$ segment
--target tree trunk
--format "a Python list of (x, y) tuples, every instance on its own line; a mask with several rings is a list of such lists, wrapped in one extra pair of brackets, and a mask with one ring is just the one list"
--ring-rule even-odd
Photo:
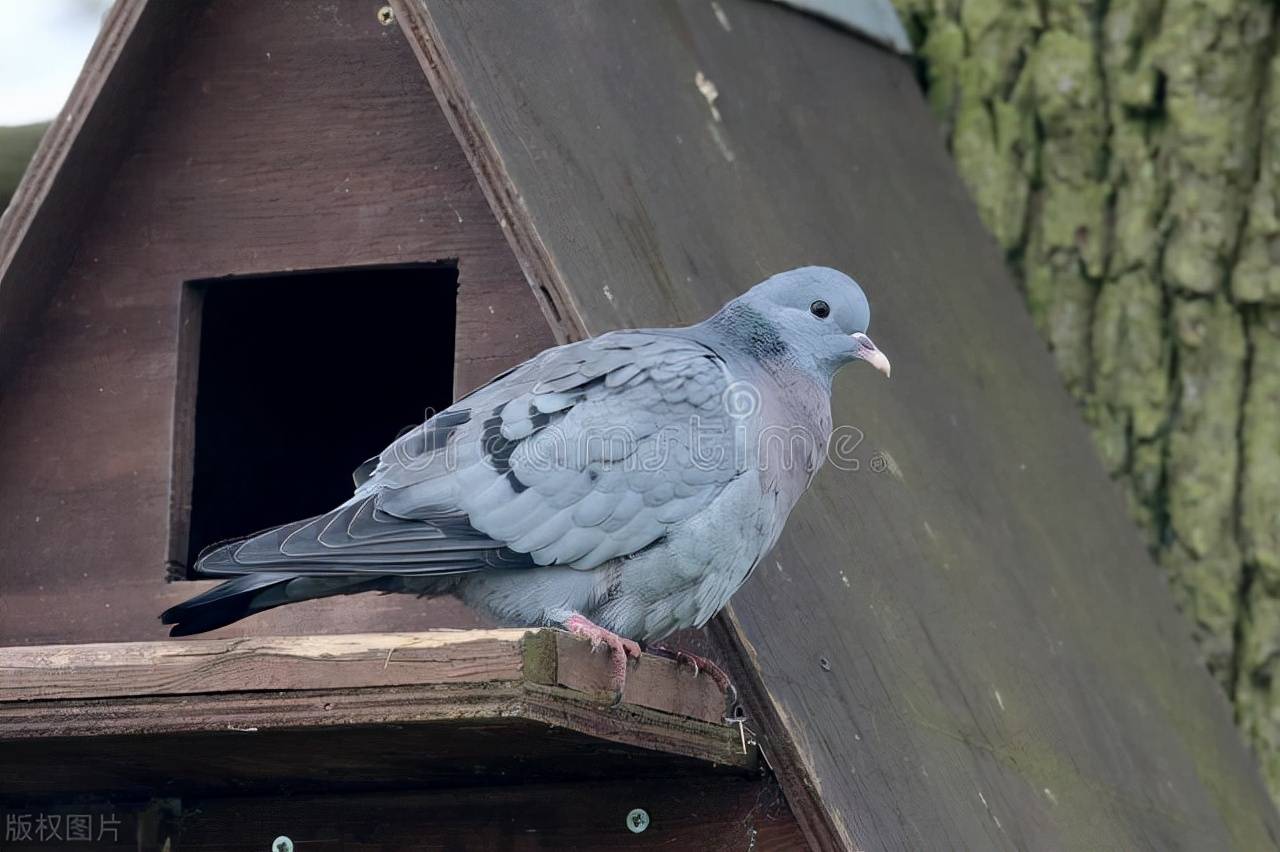
[(916, 44), (924, 84), (960, 171), (984, 220), (1004, 249), (1068, 387), (1081, 403), (1106, 466), (1120, 480), (1184, 611), (1192, 618), (1208, 664), (1235, 701), (1239, 722), (1259, 754), (1274, 797), (1280, 800), (1280, 668), (1280, 60), (1276, 48), (1280, 4), (1265, 0), (894, 0)]

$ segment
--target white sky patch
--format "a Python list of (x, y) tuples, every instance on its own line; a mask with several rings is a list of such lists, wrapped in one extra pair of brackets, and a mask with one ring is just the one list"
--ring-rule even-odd
[(19, 125), (45, 121), (55, 117), (73, 87), (111, 0), (44, 0), (40, 3), (21, 0), (0, 0), (0, 125)]

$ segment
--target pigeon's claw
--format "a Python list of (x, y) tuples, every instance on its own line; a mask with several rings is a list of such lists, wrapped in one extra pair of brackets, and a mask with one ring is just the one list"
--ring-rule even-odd
[(664, 645), (650, 645), (648, 651), (673, 660), (679, 665), (688, 665), (692, 670), (695, 678), (701, 673), (706, 673), (726, 695), (731, 704), (736, 703), (737, 699), (737, 692), (726, 672), (715, 662), (705, 657), (678, 649), (670, 648)]
[(591, 641), (593, 650), (605, 645), (609, 650), (611, 669), (610, 689), (613, 694), (612, 707), (621, 703), (627, 675), (628, 657), (639, 660), (642, 654), (641, 646), (634, 641), (618, 635), (595, 624), (583, 616), (575, 614), (564, 622), (565, 629), (571, 634), (585, 637)]

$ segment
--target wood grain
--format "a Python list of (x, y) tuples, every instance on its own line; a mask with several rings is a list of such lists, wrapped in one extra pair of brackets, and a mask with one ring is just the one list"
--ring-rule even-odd
[[(723, 722), (716, 702), (674, 698), (685, 690), (701, 697), (701, 685), (667, 659), (645, 659), (619, 706), (610, 706), (593, 687), (609, 668), (603, 655), (591, 653), (590, 643), (552, 631), (499, 630), (272, 638), (0, 648), (0, 749), (4, 762), (0, 794), (117, 790), (134, 794), (158, 789), (156, 779), (185, 777), (194, 790), (236, 783), (308, 776), (312, 763), (262, 759), (248, 777), (234, 769), (239, 759), (220, 760), (217, 734), (262, 734), (278, 755), (295, 731), (314, 730), (313, 736), (336, 742), (395, 741), (408, 726), (416, 730), (417, 760), (432, 752), (445, 764), (413, 773), (415, 784), (457, 775), (482, 754), (508, 767), (573, 755), (589, 746), (644, 751), (739, 771), (755, 767), (756, 751), (743, 748), (738, 732)], [(537, 741), (522, 741), (519, 749), (492, 733), (537, 731)], [(367, 783), (377, 777), (367, 760), (356, 774)], [(376, 765), (388, 762), (381, 746), (367, 755)], [(173, 742), (189, 743), (184, 757), (174, 758)], [(87, 761), (94, 765), (92, 784), (80, 774)], [(114, 770), (132, 742), (136, 752)], [(572, 734), (566, 741), (552, 730)]]
[[(793, 806), (816, 806), (801, 822), (812, 846), (826, 848), (1271, 848), (1280, 836), (1280, 823), (1234, 730), (1223, 698), (1198, 662), (1187, 630), (1105, 474), (991, 241), (954, 171), (907, 62), (806, 17), (768, 3), (722, 2), (727, 29), (705, 3), (660, 2), (640, 16), (590, 2), (567, 2), (554, 16), (528, 5), (404, 3), (414, 9), (406, 26), (495, 208), (509, 212), (512, 244), (534, 286), (554, 294), (570, 332), (694, 322), (766, 275), (810, 262), (841, 267), (865, 284), (875, 309), (871, 334), (895, 362), (893, 381), (853, 368), (837, 381), (833, 415), (849, 439), (841, 466), (828, 465), (794, 514), (780, 544), (731, 604), (736, 619), (719, 625), (759, 675), (757, 718), (774, 747), (788, 749), (787, 791)], [(700, 73), (719, 89), (715, 116), (694, 81)]]
[[(551, 850), (764, 850), (784, 852), (806, 849), (778, 796), (776, 786), (736, 779), (708, 783), (702, 778), (675, 778), (664, 782), (618, 778), (600, 782), (527, 785), (351, 797), (313, 796), (279, 800), (245, 799), (196, 800), (185, 804), (179, 830), (172, 836), (175, 849), (259, 852), (279, 834), (287, 834), (299, 850), (335, 848), (357, 852), (458, 849)], [(624, 825), (627, 814), (641, 806), (651, 819), (643, 833), (633, 833)]]
[(198, 3), (148, 3), (144, 0), (121, 0), (110, 8), (74, 88), (36, 150), (8, 207), (0, 218), (0, 382), (14, 369), (33, 321), (49, 299), (55, 284), (73, 259), (74, 252), (68, 250), (103, 199), (108, 180), (123, 157), (131, 125), (140, 119), (154, 90), (148, 80), (154, 66), (166, 64), (171, 55), (172, 41), (163, 35), (186, 27)]
[[(555, 342), (533, 295), (400, 29), (378, 23), (379, 2), (307, 0), (267, 4), (244, 0), (180, 3), (117, 2), (84, 79), (66, 112), (81, 134), (54, 128), (0, 232), (0, 333), (11, 368), (0, 382), (0, 515), (7, 531), (0, 545), (0, 645), (162, 639), (159, 611), (206, 586), (165, 583), (166, 563), (183, 549), (182, 531), (170, 528), (187, 500), (174, 456), (192, 451), (181, 425), (191, 412), (177, 358), (188, 313), (180, 309), (183, 282), (227, 276), (449, 260), (459, 267), (454, 388), (460, 394)], [(457, 603), (363, 595), (281, 608), (223, 630), (217, 636), (332, 633), (485, 626), (481, 619)], [(362, 358), (378, 369), (377, 317), (353, 317), (351, 337), (334, 345), (333, 358)], [(430, 364), (395, 365), (408, 382)]]
[[(0, 707), (32, 702), (201, 695), (252, 691), (287, 691), (371, 689), (415, 685), (445, 688), (451, 697), (464, 685), (481, 684), (496, 696), (504, 688), (516, 695), (525, 684), (531, 685), (530, 706), (562, 696), (589, 703), (613, 700), (607, 690), (609, 667), (606, 655), (586, 641), (555, 630), (506, 630), (271, 637), (171, 642), (145, 642), (0, 648)], [(634, 711), (644, 708), (722, 726), (724, 696), (709, 678), (696, 676), (665, 658), (647, 656), (632, 668), (623, 697), (623, 709)], [(204, 724), (198, 720), (175, 719), (173, 731)], [(49, 732), (34, 728), (31, 736), (49, 736)]]

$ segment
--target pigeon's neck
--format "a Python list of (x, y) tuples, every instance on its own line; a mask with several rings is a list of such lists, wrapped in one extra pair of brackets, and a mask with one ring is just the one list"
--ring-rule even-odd
[(811, 382), (829, 394), (832, 380), (811, 358), (805, 357), (786, 341), (777, 324), (748, 304), (732, 302), (702, 324), (713, 336), (725, 342), (735, 350), (747, 354), (751, 362), (756, 364), (785, 387), (798, 381)]

